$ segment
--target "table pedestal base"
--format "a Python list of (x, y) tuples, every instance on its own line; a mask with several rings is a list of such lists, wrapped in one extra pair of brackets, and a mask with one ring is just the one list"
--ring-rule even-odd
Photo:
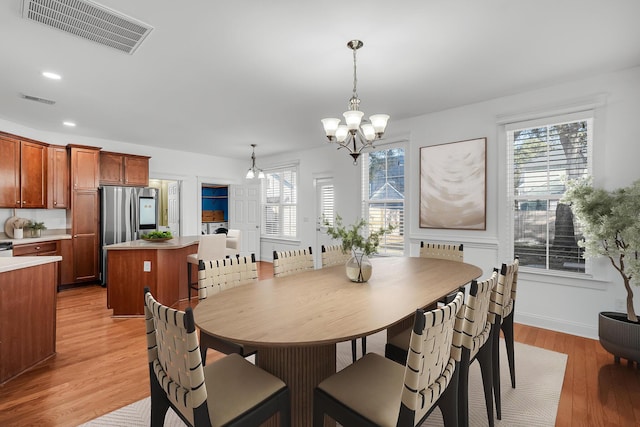
[[(256, 359), (257, 365), (283, 380), (289, 386), (291, 398), (291, 426), (312, 427), (313, 415), (313, 390), (320, 382), (336, 372), (336, 344), (330, 344), (324, 346), (302, 347), (259, 348)], [(332, 425), (327, 420), (325, 426)]]

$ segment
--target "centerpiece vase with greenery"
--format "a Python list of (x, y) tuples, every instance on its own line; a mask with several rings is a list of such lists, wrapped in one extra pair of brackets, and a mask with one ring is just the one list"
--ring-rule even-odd
[(349, 226), (343, 226), (341, 215), (336, 215), (333, 226), (325, 218), (323, 222), (327, 229), (327, 234), (334, 239), (340, 240), (343, 252), (346, 253), (352, 252), (352, 257), (345, 263), (347, 276), (351, 281), (360, 283), (368, 281), (372, 273), (372, 266), (368, 257), (377, 252), (381, 237), (385, 234), (393, 230), (394, 226), (381, 227), (376, 231), (369, 230), (367, 237), (363, 236), (368, 227), (368, 223), (364, 219), (360, 218), (353, 224)]
[(590, 179), (568, 181), (564, 200), (571, 203), (573, 213), (583, 228), (584, 241), (578, 243), (585, 248), (584, 257), (605, 256), (619, 273), (626, 291), (626, 314), (611, 312), (601, 312), (599, 316), (599, 339), (604, 348), (615, 356), (616, 363), (621, 356), (630, 360), (640, 361), (640, 326), (634, 307), (632, 285), (639, 285), (640, 259), (638, 255), (640, 248), (640, 179), (627, 187), (609, 191), (593, 187)]

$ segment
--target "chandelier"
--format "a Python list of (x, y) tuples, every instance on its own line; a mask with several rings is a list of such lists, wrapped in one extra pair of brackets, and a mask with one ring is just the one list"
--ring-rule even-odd
[(264, 172), (260, 169), (256, 167), (256, 163), (255, 150), (256, 144), (251, 144), (252, 148), (251, 162), (252, 160), (251, 166), (248, 170), (246, 175), (246, 179), (252, 179), (257, 178), (262, 179), (266, 178)]
[(344, 148), (348, 150), (350, 155), (354, 160), (355, 165), (363, 149), (369, 147), (373, 147), (373, 141), (383, 136), (390, 115), (382, 114), (371, 115), (368, 120), (363, 118), (364, 114), (359, 108), (360, 100), (357, 94), (357, 78), (356, 55), (357, 50), (363, 46), (363, 42), (359, 40), (351, 40), (346, 44), (353, 52), (353, 93), (348, 105), (348, 111), (343, 113), (345, 124), (341, 125), (339, 118), (326, 118), (321, 120), (327, 137), (330, 142), (335, 142), (339, 145), (338, 149)]

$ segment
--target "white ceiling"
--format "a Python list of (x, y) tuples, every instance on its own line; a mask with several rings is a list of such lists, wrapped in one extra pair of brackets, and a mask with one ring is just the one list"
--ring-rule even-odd
[[(43, 131), (66, 133), (237, 158), (249, 156), (251, 142), (258, 144), (258, 155), (315, 147), (326, 141), (319, 119), (342, 115), (352, 91), (352, 52), (345, 46), (348, 40), (361, 39), (365, 46), (358, 51), (358, 91), (365, 116), (376, 113), (390, 113), (389, 131), (393, 128), (393, 121), (602, 73), (640, 65), (640, 0), (459, 0), (345, 1), (255, 0), (235, 1), (101, 0), (97, 2), (150, 25), (155, 28), (132, 56), (22, 18), (22, 0), (0, 1), (0, 118)], [(56, 100), (51, 106), (21, 99), (20, 93)], [(62, 74), (62, 81), (50, 81), (39, 74), (46, 69)], [(77, 122), (77, 128), (69, 129), (62, 125), (63, 119)]]

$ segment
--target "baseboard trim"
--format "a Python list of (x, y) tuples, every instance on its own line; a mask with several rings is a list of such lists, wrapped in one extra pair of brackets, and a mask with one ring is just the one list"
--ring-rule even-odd
[(555, 331), (592, 339), (598, 339), (597, 324), (597, 317), (594, 321), (594, 325), (579, 323), (565, 320), (526, 313), (519, 313), (516, 307), (515, 319), (514, 317), (515, 322), (527, 325)]

